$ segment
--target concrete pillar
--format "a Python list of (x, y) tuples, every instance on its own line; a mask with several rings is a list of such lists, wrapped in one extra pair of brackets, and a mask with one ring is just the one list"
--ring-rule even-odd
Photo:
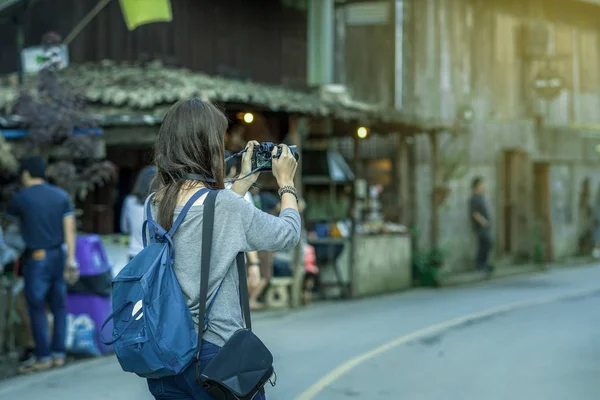
[(307, 16), (308, 18), (307, 41), (308, 45), (307, 66), (307, 79), (309, 85), (319, 85), (328, 84), (333, 82), (334, 46), (334, 0), (309, 0)]

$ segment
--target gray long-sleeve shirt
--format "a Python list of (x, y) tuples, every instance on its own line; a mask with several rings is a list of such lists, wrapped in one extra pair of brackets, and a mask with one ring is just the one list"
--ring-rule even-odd
[[(238, 253), (263, 250), (270, 251), (284, 250), (294, 247), (300, 241), (301, 223), (299, 212), (292, 209), (284, 209), (278, 217), (263, 212), (240, 196), (229, 190), (223, 190), (217, 195), (210, 271), (209, 275), (207, 307), (217, 290), (219, 283), (223, 283), (209, 315), (209, 325), (203, 339), (219, 346), (223, 345), (235, 331), (243, 328), (243, 320), (239, 300), (239, 281), (235, 260)], [(197, 328), (198, 324), (199, 294), (200, 288), (203, 205), (193, 205), (174, 236), (175, 250), (174, 270)], [(175, 210), (175, 219), (183, 207), (179, 206)], [(156, 217), (156, 207), (152, 206), (152, 214)]]

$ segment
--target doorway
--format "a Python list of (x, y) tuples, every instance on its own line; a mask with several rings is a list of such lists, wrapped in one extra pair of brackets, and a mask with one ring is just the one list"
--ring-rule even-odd
[(553, 239), (551, 217), (551, 194), (550, 165), (545, 162), (536, 162), (533, 167), (534, 183), (534, 190), (533, 197), (534, 205), (533, 209), (534, 225), (534, 261), (538, 261), (549, 262), (553, 261), (553, 248), (552, 243)]
[(498, 227), (501, 231), (499, 247), (502, 255), (511, 257), (514, 262), (524, 261), (531, 258), (531, 237), (530, 226), (532, 221), (531, 214), (531, 161), (528, 153), (520, 150), (505, 150), (502, 156), (500, 209), (502, 216)]
[(591, 183), (589, 177), (585, 177), (581, 185), (581, 188), (579, 194), (579, 199), (577, 219), (578, 245), (578, 252), (582, 255), (591, 253), (594, 247), (593, 232), (591, 221), (593, 221), (592, 202)]

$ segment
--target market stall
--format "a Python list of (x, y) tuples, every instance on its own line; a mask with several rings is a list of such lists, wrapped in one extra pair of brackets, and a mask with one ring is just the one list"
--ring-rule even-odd
[[(355, 163), (363, 165), (355, 182), (354, 199), (354, 219), (356, 223), (353, 234), (354, 252), (352, 293), (356, 297), (408, 289), (412, 284), (411, 251), (411, 235), (407, 227), (394, 221), (402, 220), (396, 202), (389, 199), (401, 199), (404, 189), (398, 186), (398, 180), (394, 179), (397, 172), (398, 159), (386, 157), (389, 150), (381, 145), (386, 144), (393, 149), (392, 142), (385, 139), (368, 146), (371, 139), (355, 140)], [(388, 201), (384, 204), (385, 194)]]
[(317, 260), (320, 270), (320, 292), (325, 298), (338, 297), (357, 297), (407, 289), (412, 285), (411, 260), (411, 237), (406, 227), (386, 220), (381, 205), (382, 186), (367, 179), (357, 179), (356, 174), (337, 149), (335, 140), (330, 140), (326, 148), (316, 146), (311, 149), (310, 144), (303, 152), (303, 181), (307, 206), (305, 217), (306, 226), (309, 233), (309, 243), (314, 246)]
[(381, 212), (381, 205), (379, 199), (382, 190), (377, 184), (368, 188), (365, 180), (357, 180), (356, 185), (355, 197), (357, 212), (357, 222), (354, 234), (353, 295), (357, 297), (407, 289), (412, 285), (411, 260), (411, 236), (407, 228), (402, 225), (385, 221)]
[(305, 215), (305, 224), (309, 233), (309, 242), (315, 249), (316, 260), (320, 270), (319, 288), (322, 295), (326, 297), (341, 297), (346, 298), (351, 296), (351, 266), (352, 258), (347, 255), (352, 253), (351, 226), (351, 205), (354, 174), (340, 153), (333, 150), (323, 150), (307, 148), (303, 150), (302, 177), (307, 208)]

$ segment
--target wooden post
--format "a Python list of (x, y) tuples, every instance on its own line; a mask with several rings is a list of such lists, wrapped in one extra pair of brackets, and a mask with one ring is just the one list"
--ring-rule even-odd
[(439, 203), (438, 199), (437, 190), (439, 182), (440, 171), (439, 148), (438, 137), (437, 132), (429, 132), (429, 136), (431, 152), (431, 207), (430, 211), (431, 215), (430, 248), (433, 249), (438, 246), (439, 232), (439, 220), (438, 207)]
[(407, 209), (408, 203), (407, 170), (407, 153), (406, 149), (407, 145), (405, 135), (401, 133), (397, 133), (397, 141), (395, 151), (394, 162), (393, 164), (395, 169), (394, 174), (395, 180), (396, 206), (398, 210), (398, 222), (402, 224), (407, 224), (407, 215), (409, 211)]
[(418, 222), (417, 215), (418, 211), (417, 206), (417, 188), (416, 183), (417, 179), (416, 162), (416, 135), (414, 133), (409, 137), (405, 137), (405, 141), (407, 144), (407, 158), (406, 162), (407, 172), (407, 197), (408, 205), (405, 214), (405, 219), (409, 229), (413, 229)]
[[(303, 195), (302, 178), (302, 147), (304, 134), (308, 128), (306, 118), (290, 115), (289, 120), (289, 136), (291, 143), (297, 145), (296, 149), (299, 155), (298, 168), (295, 177), (295, 184), (299, 198)], [(291, 306), (296, 309), (301, 306), (303, 289), (304, 267), (302, 264), (302, 247), (300, 243), (294, 250), (293, 265), (294, 264), (292, 281)]]
[(352, 183), (351, 208), (351, 215), (350, 250), (348, 259), (349, 265), (349, 274), (350, 278), (349, 291), (349, 295), (351, 298), (355, 297), (357, 280), (356, 276), (355, 259), (355, 252), (357, 239), (356, 226), (360, 221), (358, 219), (358, 208), (359, 200), (356, 191), (356, 181), (362, 178), (362, 173), (360, 151), (360, 140), (355, 134), (353, 137), (353, 166), (352, 166), (355, 177), (355, 182)]

